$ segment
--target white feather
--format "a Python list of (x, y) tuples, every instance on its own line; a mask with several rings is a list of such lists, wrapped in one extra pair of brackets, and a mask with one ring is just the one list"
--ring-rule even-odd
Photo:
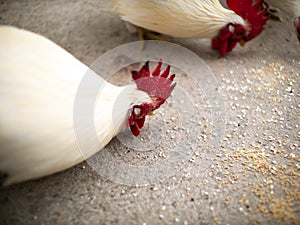
[(123, 20), (144, 28), (176, 37), (187, 38), (212, 38), (217, 35), (220, 29), (221, 29), (229, 23), (237, 23), (246, 26), (245, 21), (239, 16), (232, 11), (224, 8), (219, 2), (218, 0), (113, 0), (112, 8), (120, 15)]
[[(39, 35), (23, 30), (7, 26), (0, 26), (0, 154), (0, 170), (8, 174), (6, 185), (51, 174), (68, 168), (82, 161), (100, 150), (119, 132), (126, 127), (126, 122), (131, 104), (142, 101), (152, 102), (145, 92), (140, 91), (133, 85), (118, 87), (108, 83), (82, 63), (76, 59), (70, 54), (49, 40)], [(98, 137), (98, 141), (88, 138), (81, 143), (84, 148), (78, 149), (73, 126), (73, 113), (75, 97), (80, 83), (84, 76), (89, 76), (93, 81), (81, 91), (77, 98), (81, 99), (82, 108), (86, 107), (88, 101), (98, 95), (94, 110), (94, 120)], [(88, 137), (91, 132), (84, 122), (90, 114), (85, 114), (85, 110), (79, 113), (83, 120), (77, 128)], [(94, 89), (100, 86), (104, 87), (100, 90)], [(117, 98), (119, 103), (115, 105)]]

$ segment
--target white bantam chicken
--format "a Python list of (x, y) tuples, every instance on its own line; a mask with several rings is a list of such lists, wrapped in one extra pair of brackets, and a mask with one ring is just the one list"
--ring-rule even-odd
[[(175, 86), (173, 82), (175, 75), (169, 76), (170, 65), (161, 73), (162, 60), (160, 61), (154, 71), (150, 74), (148, 61), (139, 71), (131, 71), (136, 84), (119, 87), (107, 82), (66, 51), (51, 41), (40, 35), (27, 31), (9, 26), (0, 26), (0, 154), (0, 171), (7, 175), (5, 185), (45, 176), (71, 167), (91, 156), (100, 150), (117, 134), (127, 128), (131, 129), (133, 135), (139, 135), (144, 123), (146, 115), (160, 107), (169, 96)], [(91, 116), (80, 112), (74, 112), (75, 97), (81, 99), (82, 107), (86, 107), (89, 101), (95, 99), (93, 119), (98, 141), (88, 138), (81, 143), (82, 149), (78, 148), (74, 132), (74, 113), (77, 113), (82, 120), (80, 124), (76, 129), (81, 129), (81, 133), (85, 133), (87, 138), (91, 134), (90, 127), (84, 120)], [(83, 90), (78, 91), (80, 83), (87, 75), (91, 81)]]
[(112, 9), (118, 13), (123, 20), (140, 27), (171, 36), (183, 38), (212, 38), (212, 48), (219, 49), (221, 57), (234, 48), (238, 42), (243, 43), (248, 41), (254, 38), (262, 31), (265, 24), (269, 17), (266, 14), (268, 6), (263, 6), (264, 0), (259, 0), (253, 3), (253, 0), (227, 0), (227, 5), (231, 10), (224, 8), (218, 0), (128, 0), (112, 0)]
[(300, 43), (300, 0), (266, 0), (266, 2), (270, 4), (273, 7), (280, 9), (284, 11), (292, 18), (293, 18), (297, 34), (297, 37)]

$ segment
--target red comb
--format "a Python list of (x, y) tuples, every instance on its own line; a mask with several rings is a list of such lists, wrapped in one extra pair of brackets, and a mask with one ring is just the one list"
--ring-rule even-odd
[(170, 76), (169, 77), (170, 70), (170, 66), (166, 66), (168, 67), (161, 73), (162, 60), (160, 60), (156, 68), (153, 70), (152, 75), (150, 74), (149, 65), (149, 61), (146, 62), (142, 68), (138, 71), (132, 71), (132, 76), (135, 81), (136, 84), (138, 89), (143, 91), (147, 93), (153, 99), (154, 103), (154, 109), (160, 108), (158, 107), (165, 102), (165, 101), (170, 95), (172, 91), (176, 85), (176, 83), (172, 83), (175, 77), (175, 73)]
[(135, 81), (137, 88), (145, 92), (150, 96), (154, 103), (143, 103), (139, 105), (135, 105), (131, 108), (131, 112), (128, 121), (128, 125), (130, 128), (133, 135), (137, 136), (140, 134), (140, 130), (144, 125), (146, 115), (160, 107), (170, 95), (172, 91), (176, 85), (173, 81), (175, 77), (175, 73), (169, 76), (170, 70), (170, 65), (161, 73), (162, 60), (160, 60), (156, 68), (153, 71), (151, 75), (149, 67), (149, 61), (146, 62), (142, 68), (138, 71), (132, 71), (132, 76)]
[(269, 6), (270, 5), (268, 5), (264, 7), (263, 4), (264, 4), (264, 0), (258, 0), (254, 3), (253, 4), (253, 0), (227, 0), (227, 3), (228, 7), (245, 20), (246, 20), (250, 27), (250, 28), (249, 32), (243, 40), (248, 41), (254, 38), (262, 31), (264, 26), (266, 22), (269, 18), (266, 13)]

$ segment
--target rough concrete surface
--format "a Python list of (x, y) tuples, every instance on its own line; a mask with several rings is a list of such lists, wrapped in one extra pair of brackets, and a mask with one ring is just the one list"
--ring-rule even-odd
[[(181, 126), (186, 126), (192, 132), (179, 140), (194, 148), (192, 152), (187, 150), (190, 159), (182, 163), (181, 168), (159, 182), (145, 186), (120, 184), (98, 173), (86, 162), (60, 173), (36, 180), (14, 185), (0, 190), (0, 224), (225, 224), (300, 224), (300, 131), (299, 127), (300, 91), (299, 73), (300, 69), (300, 49), (291, 20), (282, 13), (285, 22), (268, 21), (262, 34), (243, 48), (238, 46), (224, 58), (219, 58), (218, 53), (210, 48), (210, 40), (188, 40), (174, 39), (174, 42), (191, 50), (203, 59), (213, 72), (218, 84), (216, 91), (224, 103), (224, 114), (220, 114), (224, 123), (221, 139), (214, 142), (219, 125), (211, 121), (212, 109), (204, 107), (209, 96), (205, 96), (206, 91), (202, 90), (195, 94), (188, 88), (190, 80), (180, 74), (178, 82), (185, 92), (193, 96), (194, 102), (191, 106), (172, 98), (156, 115), (156, 119), (146, 128), (155, 140), (164, 139), (153, 151), (137, 151), (123, 146), (117, 137), (108, 145), (108, 150), (119, 160), (131, 165), (146, 165), (168, 159), (173, 149), (180, 144), (175, 141), (181, 125), (176, 124), (178, 112), (192, 116)], [(138, 40), (137, 35), (128, 32), (123, 22), (115, 15), (101, 10), (98, 1), (53, 0), (49, 1), (27, 0), (21, 1), (9, 0), (0, 2), (0, 23), (13, 25), (44, 35), (68, 51), (85, 64), (90, 65), (100, 56), (107, 51), (123, 44)], [(200, 112), (201, 116), (189, 114), (190, 107)], [(175, 103), (178, 110), (172, 114), (172, 107)], [(141, 137), (151, 141), (144, 132)], [(168, 129), (159, 130), (160, 126)]]

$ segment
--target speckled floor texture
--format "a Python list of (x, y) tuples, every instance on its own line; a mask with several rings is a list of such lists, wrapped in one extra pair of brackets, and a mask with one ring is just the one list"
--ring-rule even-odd
[[(209, 40), (191, 40), (173, 39), (174, 42), (191, 50), (200, 57), (210, 68), (217, 83), (216, 92), (224, 104), (221, 115), (224, 125), (221, 131), (215, 131), (219, 125), (212, 121), (213, 109), (206, 105), (207, 95), (206, 90), (200, 90), (198, 98), (189, 87), (189, 78), (178, 80), (179, 86), (185, 87), (185, 91), (192, 94), (194, 101), (192, 107), (171, 97), (166, 105), (157, 112), (155, 120), (146, 128), (155, 140), (164, 139), (153, 151), (136, 151), (125, 146), (116, 138), (109, 144), (108, 149), (117, 159), (131, 165), (146, 165), (167, 160), (173, 149), (181, 143), (176, 143), (176, 135), (189, 127), (190, 134), (180, 140), (193, 147), (193, 151), (187, 151), (190, 160), (182, 162), (180, 169), (172, 171), (160, 181), (145, 186), (122, 184), (100, 174), (93, 169), (88, 162), (84, 162), (70, 169), (44, 178), (10, 186), (0, 190), (0, 224), (52, 224), (221, 224), (300, 224), (300, 131), (299, 127), (300, 103), (300, 49), (291, 20), (282, 13), (285, 22), (268, 21), (262, 34), (242, 48), (238, 46), (224, 58), (219, 58), (218, 52), (211, 49)], [(50, 1), (27, 0), (21, 1), (9, 0), (0, 2), (0, 23), (17, 26), (44, 35), (68, 51), (85, 64), (90, 65), (102, 54), (120, 45), (138, 40), (137, 35), (129, 33), (124, 24), (117, 16), (102, 10), (97, 1), (54, 0)], [(177, 124), (177, 114), (172, 115), (172, 107), (175, 103), (177, 108), (191, 117), (186, 124)], [(200, 115), (191, 115), (189, 106), (198, 111)], [(218, 132), (222, 132), (221, 139), (214, 139)], [(169, 129), (157, 129), (158, 125)], [(141, 137), (147, 139), (147, 134), (143, 133)], [(125, 73), (130, 77), (129, 70)]]

